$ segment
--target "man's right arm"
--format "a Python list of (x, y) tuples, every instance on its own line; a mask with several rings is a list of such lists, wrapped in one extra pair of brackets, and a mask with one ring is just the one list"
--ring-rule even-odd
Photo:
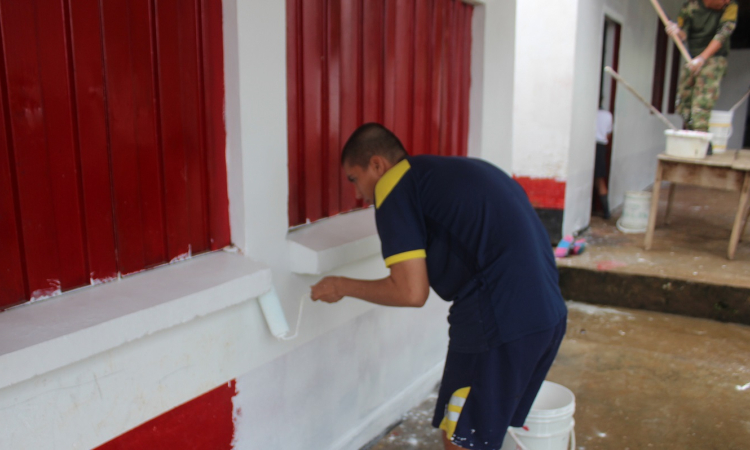
[(429, 282), (427, 273), (426, 262), (424, 258), (414, 258), (393, 264), (390, 268), (391, 273), (388, 277), (377, 280), (363, 280), (344, 277), (326, 277), (311, 288), (311, 296), (313, 300), (321, 300), (328, 303), (334, 303), (345, 297), (355, 297), (376, 304), (385, 306), (420, 307), (424, 305), (429, 294)]

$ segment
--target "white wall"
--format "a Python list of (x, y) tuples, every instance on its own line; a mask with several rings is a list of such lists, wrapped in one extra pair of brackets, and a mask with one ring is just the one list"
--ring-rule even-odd
[[(727, 73), (722, 81), (720, 97), (717, 101), (715, 109), (724, 110), (728, 110), (737, 103), (742, 96), (750, 89), (750, 49), (744, 49), (740, 50), (732, 50), (729, 56)], [(748, 108), (748, 100), (738, 107), (733, 116), (733, 133), (728, 142), (727, 149), (736, 149), (741, 147), (745, 130), (745, 126)]]
[(502, 0), (475, 5), (472, 27), (472, 67), (470, 103), (470, 122), (468, 154), (473, 157), (480, 157), (491, 162), (509, 173), (513, 173), (514, 121), (514, 102), (516, 39), (516, 2), (512, 0)]
[(514, 80), (513, 117), (514, 146), (513, 151), (513, 174), (527, 177), (563, 180), (567, 177), (568, 157), (572, 117), (570, 113), (573, 105), (574, 59), (578, 0), (549, 1), (537, 0), (517, 1), (516, 12), (516, 29)]
[[(306, 302), (298, 339), (281, 342), (271, 337), (254, 298), (268, 288), (267, 270), (248, 264), (266, 275), (249, 290), (238, 273), (211, 292), (195, 288), (172, 302), (152, 293), (154, 306), (166, 302), (178, 308), (198, 300), (204, 312), (160, 328), (148, 324), (167, 320), (152, 304), (109, 321), (110, 311), (81, 309), (82, 322), (94, 320), (106, 335), (124, 331), (110, 322), (134, 320), (150, 325), (149, 331), (81, 359), (68, 358), (55, 368), (0, 387), (0, 448), (93, 448), (236, 377), (238, 394), (235, 398), (235, 448), (332, 449), (358, 449), (425, 396), (439, 378), (447, 346), (447, 304), (433, 294), (424, 308), (411, 310), (379, 307), (349, 298), (335, 305)], [(174, 280), (183, 290), (203, 278), (223, 278), (228, 269), (219, 265), (212, 274), (186, 269), (207, 266), (209, 261), (256, 260), (268, 267), (292, 327), (300, 299), (320, 277), (293, 274), (289, 269), (286, 80), (285, 1), (224, 0), (227, 153), (232, 241), (244, 256), (219, 254), (197, 258), (79, 293), (64, 294), (44, 303), (26, 305), (17, 315), (84, 297), (94, 304), (118, 304), (139, 296), (133, 292), (153, 292), (144, 280), (163, 279), (164, 270), (174, 274)], [(336, 274), (360, 278), (379, 278), (387, 273), (380, 255), (370, 255), (334, 270)], [(0, 357), (15, 357), (7, 342), (0, 344)], [(87, 323), (78, 330), (60, 331), (59, 339), (66, 341), (68, 331), (86, 334)], [(219, 312), (210, 308), (230, 296), (232, 300)], [(337, 225), (336, 217), (322, 223), (324, 227)], [(52, 322), (55, 328), (67, 329), (74, 326)], [(33, 334), (31, 327), (19, 334)], [(53, 359), (65, 360), (64, 353)]]
[[(238, 378), (235, 407), (243, 412), (235, 417), (237, 448), (283, 448), (289, 450), (311, 448), (356, 448), (374, 436), (420, 399), (409, 396), (433, 386), (440, 374), (432, 370), (443, 361), (447, 343), (447, 304), (433, 295), (425, 308), (411, 311), (376, 307), (354, 299), (346, 299), (335, 305), (313, 303), (306, 305), (299, 337), (293, 341), (271, 344), (281, 349), (279, 357)], [(242, 217), (245, 223), (233, 222), (233, 237), (246, 255), (270, 266), (287, 318), (295, 319), (299, 300), (320, 277), (292, 274), (287, 250), (288, 202), (286, 84), (286, 27), (284, 2), (225, 0), (225, 35), (234, 39), (224, 43), (227, 74), (227, 126), (230, 163), (230, 181), (243, 187), (231, 197), (232, 213)], [(334, 273), (360, 278), (377, 278), (388, 274), (379, 255), (338, 269)], [(232, 67), (238, 67), (239, 77), (229, 72)], [(335, 225), (335, 217), (322, 223)], [(392, 399), (387, 409), (378, 408)], [(356, 435), (346, 433), (357, 429)]]
[(572, 91), (574, 100), (572, 107), (572, 116), (570, 143), (568, 155), (569, 160), (566, 185), (565, 211), (563, 221), (563, 235), (582, 229), (588, 224), (590, 216), (594, 161), (595, 136), (595, 120), (599, 99), (600, 73), (604, 24), (603, 4), (598, 0), (579, 0), (575, 54), (575, 79)]
[[(579, 0), (575, 46), (575, 79), (573, 87), (574, 99), (570, 114), (571, 118), (565, 209), (563, 234), (579, 230), (589, 224), (595, 152), (595, 116), (598, 105), (604, 16), (608, 16), (622, 25), (620, 48), (619, 74), (646, 98), (650, 98), (653, 78), (657, 16), (650, 2), (624, 2), (612, 0)], [(617, 89), (609, 193), (610, 208), (614, 208), (622, 203), (626, 190), (641, 190), (652, 184), (656, 165), (656, 155), (664, 150), (664, 127), (623, 85)], [(676, 17), (681, 0), (666, 0), (661, 3), (668, 15)], [(677, 116), (670, 116), (671, 120), (679, 127), (681, 123)]]
[[(625, 192), (629, 190), (642, 190), (653, 184), (656, 165), (656, 156), (664, 150), (666, 142), (664, 135), (665, 126), (641, 103), (628, 91), (619, 86), (617, 93), (613, 150), (610, 183), (610, 206), (614, 208), (623, 203)], [(609, 0), (608, 7), (614, 10), (618, 5), (621, 9), (624, 19), (620, 58), (620, 74), (634, 86), (648, 100), (651, 94), (655, 53), (657, 15), (649, 2), (629, 2), (623, 6), (620, 2)], [(666, 0), (660, 2), (669, 17), (677, 17), (682, 0)], [(678, 127), (681, 127), (681, 120), (678, 115), (670, 115), (668, 119)]]
[(426, 308), (406, 310), (379, 308), (358, 317), (272, 361), (259, 367), (238, 380), (235, 405), (242, 408), (242, 414), (236, 417), (236, 450), (272, 449), (358, 449), (395, 422), (408, 407), (422, 401), (442, 373), (442, 361), (434, 356), (444, 354), (447, 342), (444, 335), (445, 312), (439, 299), (431, 298)]

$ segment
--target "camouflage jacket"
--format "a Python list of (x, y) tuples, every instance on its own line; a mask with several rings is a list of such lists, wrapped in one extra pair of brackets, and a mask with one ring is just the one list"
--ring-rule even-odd
[(736, 26), (738, 11), (738, 4), (733, 0), (722, 10), (709, 9), (704, 5), (703, 0), (688, 0), (683, 6), (678, 17), (677, 23), (687, 36), (686, 42), (691, 56), (698, 56), (713, 39), (723, 43), (721, 48), (714, 56), (727, 56), (729, 52), (730, 37)]

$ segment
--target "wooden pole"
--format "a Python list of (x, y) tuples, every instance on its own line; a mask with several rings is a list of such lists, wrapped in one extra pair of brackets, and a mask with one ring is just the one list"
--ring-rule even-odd
[(730, 112), (734, 112), (750, 95), (750, 90), (748, 90), (745, 94), (730, 110)]
[(604, 70), (616, 79), (617, 81), (621, 83), (643, 103), (649, 108), (652, 113), (653, 113), (669, 127), (674, 130), (678, 130), (678, 128), (674, 125), (660, 112), (655, 108), (645, 99), (630, 85), (615, 72), (611, 67), (607, 66)]
[[(682, 55), (685, 59), (688, 64), (691, 60), (692, 62), (692, 58), (688, 51), (685, 47), (683, 42), (678, 37), (672, 36), (672, 38), (677, 46)], [(652, 4), (664, 25), (666, 27), (670, 22), (668, 18), (657, 0), (650, 0)]]

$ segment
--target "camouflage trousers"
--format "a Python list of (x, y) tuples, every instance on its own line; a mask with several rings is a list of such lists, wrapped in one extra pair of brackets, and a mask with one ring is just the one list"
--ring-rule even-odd
[(727, 66), (727, 58), (722, 56), (716, 56), (708, 59), (697, 74), (692, 74), (687, 66), (683, 67), (680, 77), (678, 96), (676, 104), (677, 112), (684, 118), (684, 128), (699, 131), (708, 131), (710, 115), (715, 103), (719, 96), (721, 81), (726, 72)]

